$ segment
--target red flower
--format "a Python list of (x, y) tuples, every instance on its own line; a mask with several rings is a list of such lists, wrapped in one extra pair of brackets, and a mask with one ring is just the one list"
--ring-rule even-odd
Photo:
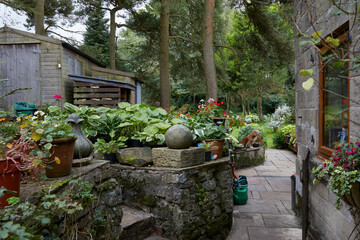
[(348, 101), (350, 100), (346, 99), (342, 101), (344, 102), (342, 103), (348, 104), (350, 102)]
[(57, 94), (53, 96), (53, 99), (62, 99), (62, 96), (58, 94)]

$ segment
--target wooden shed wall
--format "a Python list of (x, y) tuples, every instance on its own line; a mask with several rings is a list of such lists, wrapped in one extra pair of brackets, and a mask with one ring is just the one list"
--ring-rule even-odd
[[(55, 39), (51, 39), (48, 41), (40, 40), (36, 38), (32, 38), (30, 34), (26, 36), (12, 32), (0, 32), (0, 45), (20, 45), (23, 43), (27, 44), (32, 43), (39, 43), (39, 49), (38, 53), (39, 59), (38, 69), (39, 85), (37, 86), (31, 86), (34, 88), (40, 87), (39, 92), (40, 96), (32, 99), (26, 92), (16, 101), (24, 101), (31, 102), (36, 104), (40, 104), (42, 102), (53, 102), (52, 97), (56, 94), (61, 93), (61, 69), (58, 68), (58, 64), (61, 60), (61, 50), (62, 46), (60, 41)], [(17, 67), (24, 68), (28, 65), (33, 64), (26, 61), (31, 61), (33, 60), (19, 57), (16, 61)], [(11, 85), (15, 88), (24, 86), (22, 84)], [(25, 78), (21, 79), (17, 79), (17, 81), (24, 81)], [(42, 37), (43, 39), (47, 39), (47, 37)]]
[[(114, 70), (96, 67), (92, 68), (92, 76), (95, 77), (109, 79), (122, 81), (126, 82), (131, 83), (136, 86), (135, 74), (134, 77), (129, 77), (134, 74), (130, 73), (126, 73), (124, 74), (129, 74), (129, 76), (122, 75), (121, 71)], [(136, 103), (136, 95), (135, 91), (130, 91), (129, 103), (134, 104)]]
[[(78, 75), (92, 76), (91, 68), (97, 65), (87, 59), (72, 51), (64, 47), (63, 47), (62, 68), (63, 87), (64, 91), (63, 94), (68, 102), (73, 102), (74, 83), (73, 81), (69, 79), (69, 60), (67, 59), (71, 58), (80, 62), (81, 62), (82, 66), (82, 74)], [(71, 74), (75, 74), (77, 73), (73, 73)]]
[(41, 49), (40, 58), (40, 64), (42, 83), (42, 89), (41, 87), (42, 94), (42, 98), (43, 102), (53, 103), (55, 101), (51, 98), (56, 94), (60, 94), (63, 93), (61, 82), (62, 82), (62, 74), (61, 68), (58, 68), (58, 64), (61, 63), (62, 50), (62, 46), (60, 44), (56, 44), (42, 41), (40, 45), (40, 51)]

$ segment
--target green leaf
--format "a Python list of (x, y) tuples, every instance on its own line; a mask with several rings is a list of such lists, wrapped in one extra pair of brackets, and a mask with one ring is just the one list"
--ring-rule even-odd
[(300, 41), (299, 44), (299, 46), (303, 46), (309, 43), (307, 42), (309, 41)]
[(306, 90), (310, 90), (313, 86), (314, 84), (314, 80), (313, 78), (309, 78), (309, 79), (302, 83), (302, 87)]
[(313, 33), (313, 37), (316, 41), (322, 34), (322, 32), (320, 31), (315, 32)]
[(50, 143), (48, 143), (44, 145), (44, 147), (46, 150), (50, 150), (52, 146), (52, 144)]
[(165, 130), (171, 127), (171, 124), (167, 123), (159, 122), (161, 123), (156, 123), (155, 126), (160, 129)]
[(118, 102), (118, 106), (120, 109), (124, 109), (131, 106), (129, 103), (125, 102), (120, 102), (119, 104)]
[(51, 223), (51, 219), (46, 217), (41, 219), (41, 224), (43, 225), (47, 225)]
[(301, 77), (305, 77), (309, 75), (312, 76), (312, 75), (314, 71), (313, 69), (301, 69), (300, 72)]
[(48, 109), (50, 113), (52, 113), (59, 112), (60, 114), (60, 108), (56, 106), (50, 106)]
[(360, 64), (358, 63), (354, 64), (353, 66), (349, 68), (349, 71), (355, 70), (359, 68), (360, 66)]
[(154, 125), (149, 125), (144, 128), (144, 132), (148, 135), (156, 135), (154, 134), (158, 133), (159, 129)]

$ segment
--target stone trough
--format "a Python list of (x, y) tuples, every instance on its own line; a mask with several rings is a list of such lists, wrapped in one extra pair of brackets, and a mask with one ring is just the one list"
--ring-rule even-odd
[(235, 169), (241, 169), (253, 166), (255, 166), (263, 164), (265, 160), (265, 150), (263, 146), (260, 147), (250, 148), (237, 149), (233, 151), (234, 157), (234, 161)]

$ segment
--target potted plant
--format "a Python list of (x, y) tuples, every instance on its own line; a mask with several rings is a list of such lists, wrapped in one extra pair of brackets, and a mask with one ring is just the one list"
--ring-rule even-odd
[(214, 159), (220, 158), (222, 156), (223, 148), (225, 143), (226, 131), (223, 125), (220, 125), (206, 124), (206, 128), (204, 130), (204, 135), (206, 144), (212, 143), (210, 150)]
[(213, 159), (212, 158), (211, 150), (217, 150), (218, 146), (213, 146), (214, 142), (210, 142), (206, 143), (205, 140), (202, 144), (202, 145), (205, 149), (205, 161), (209, 161)]
[(338, 209), (342, 206), (340, 199), (349, 205), (360, 209), (360, 200), (359, 196), (360, 186), (360, 181), (359, 177), (360, 173), (360, 143), (357, 139), (357, 142), (343, 143), (337, 146), (336, 150), (329, 159), (319, 166), (312, 171), (315, 176), (314, 183), (318, 182), (321, 179), (325, 179), (329, 183), (328, 187), (336, 196), (336, 200), (335, 205)]
[[(18, 136), (19, 132), (19, 129), (10, 127), (13, 126), (13, 122), (1, 123), (0, 121), (0, 184), (1, 188), (0, 195), (0, 209), (8, 205), (6, 200), (11, 197), (18, 197), (20, 192), (20, 185), (21, 171), (32, 170), (40, 164), (43, 155), (39, 154), (34, 150), (35, 142), (30, 138), (26, 138), (26, 132)], [(31, 172), (35, 175), (35, 170)], [(7, 134), (14, 134), (11, 136)], [(18, 137), (13, 138), (14, 135)]]
[(107, 142), (103, 139), (98, 138), (96, 142), (94, 145), (95, 153), (100, 153), (104, 155), (105, 160), (109, 160), (111, 164), (117, 163), (116, 153), (117, 149), (126, 147), (125, 140), (126, 142), (127, 138), (123, 136), (121, 136), (116, 139), (112, 139), (108, 142)]
[[(74, 133), (72, 130), (72, 125), (67, 125), (61, 114), (54, 116), (34, 116), (28, 119), (21, 127), (31, 129), (31, 138), (37, 142), (42, 151), (47, 153), (46, 157), (43, 161), (46, 166), (46, 176), (52, 178), (62, 177), (71, 174), (73, 156), (74, 154), (74, 149), (76, 138)], [(58, 109), (58, 107), (51, 106), (50, 108)]]

